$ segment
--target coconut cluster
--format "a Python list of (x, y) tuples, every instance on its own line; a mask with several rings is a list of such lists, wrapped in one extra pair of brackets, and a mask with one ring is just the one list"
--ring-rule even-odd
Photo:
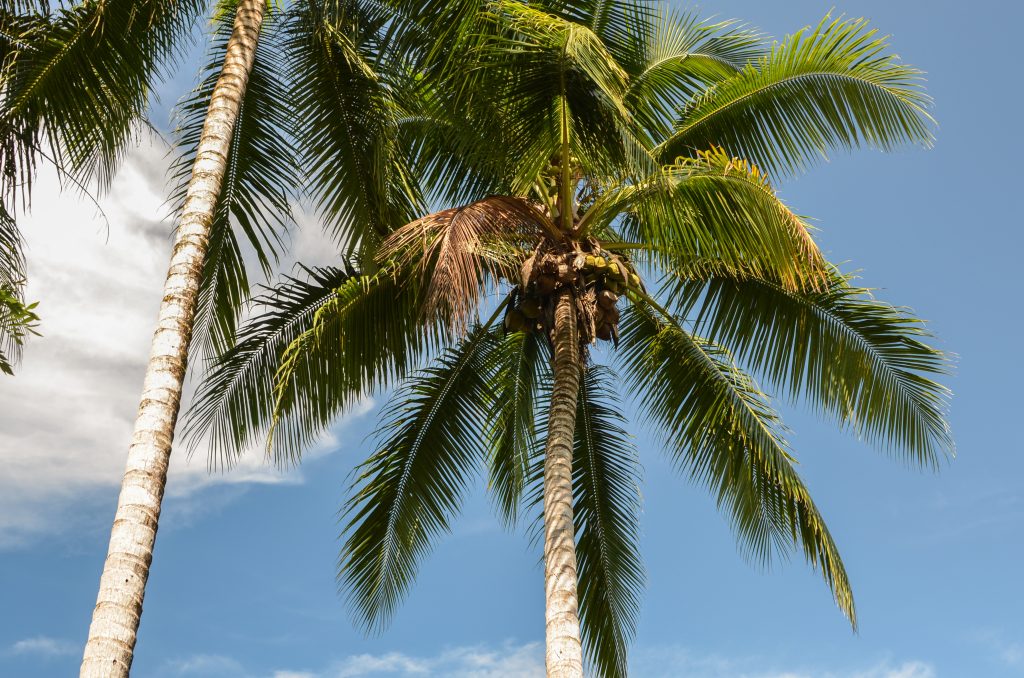
[(594, 242), (586, 250), (579, 248), (559, 250), (538, 251), (522, 265), (520, 283), (513, 291), (510, 305), (505, 317), (506, 331), (539, 331), (548, 332), (552, 329), (555, 293), (565, 286), (571, 287), (575, 293), (581, 343), (592, 343), (599, 339), (617, 341), (620, 312), (617, 306), (619, 298), (631, 288), (641, 289), (642, 281), (632, 265), (626, 257), (602, 249)]

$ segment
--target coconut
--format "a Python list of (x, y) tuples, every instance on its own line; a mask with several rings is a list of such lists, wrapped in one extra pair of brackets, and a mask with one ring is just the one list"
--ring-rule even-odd
[(639, 288), (641, 283), (641, 279), (636, 273), (632, 273), (629, 277), (631, 283), (633, 287)]
[(540, 295), (547, 295), (554, 291), (557, 286), (558, 282), (554, 276), (546, 274), (539, 275), (535, 281), (537, 293)]
[(614, 307), (619, 297), (613, 291), (606, 289), (602, 289), (597, 295), (597, 301), (600, 306), (605, 309)]
[(534, 319), (538, 318), (541, 312), (541, 305), (538, 299), (532, 298), (527, 298), (522, 301), (519, 309), (526, 318), (530, 319)]
[(511, 332), (518, 332), (528, 329), (528, 322), (526, 317), (522, 311), (518, 309), (512, 309), (505, 315), (504, 324), (506, 331)]
[(611, 276), (619, 276), (619, 267), (617, 263), (613, 262), (609, 264), (607, 268), (608, 272)]
[(595, 257), (595, 268), (602, 269), (606, 267), (607, 263), (605, 259), (601, 257)]
[(587, 255), (584, 260), (584, 269), (593, 269), (596, 265), (597, 257), (591, 255)]

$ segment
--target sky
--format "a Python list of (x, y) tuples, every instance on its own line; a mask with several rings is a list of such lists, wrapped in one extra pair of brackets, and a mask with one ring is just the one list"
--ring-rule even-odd
[[(782, 406), (802, 472), (844, 555), (857, 599), (861, 630), (853, 634), (818, 576), (798, 558), (765, 571), (741, 559), (728, 525), (706, 492), (677, 475), (647, 431), (633, 427), (644, 467), (642, 544), (648, 580), (630, 666), (638, 678), (951, 678), (1024, 676), (1024, 583), (1020, 575), (1024, 549), (1024, 448), (1018, 428), (1024, 370), (1016, 358), (1022, 326), (1016, 274), (1024, 244), (1017, 205), (1024, 141), (1019, 125), (1022, 96), (1012, 71), (1024, 12), (1017, 3), (904, 0), (722, 0), (697, 6), (702, 15), (741, 19), (777, 37), (817, 21), (828, 11), (868, 17), (906, 61), (926, 70), (939, 126), (934, 149), (841, 154), (782, 185), (781, 196), (800, 213), (813, 216), (822, 249), (887, 301), (911, 307), (930, 322), (939, 346), (958, 354), (951, 419), (959, 454), (938, 472), (913, 470), (788, 404)], [(411, 594), (385, 632), (368, 638), (358, 631), (334, 581), (339, 509), (353, 465), (368, 453), (379, 401), (366, 400), (340, 420), (297, 469), (283, 474), (265, 466), (257, 450), (230, 474), (208, 475), (202, 448), (190, 459), (175, 452), (132, 673), (140, 677), (309, 678), (530, 677), (543, 675), (543, 577), (539, 551), (524, 532), (503, 529), (479, 486), (461, 518), (424, 563)], [(170, 248), (170, 222), (163, 220), (168, 158), (162, 141), (148, 139), (132, 152), (98, 210), (42, 175), (32, 215), (23, 221), (29, 247), (30, 297), (40, 301), (43, 337), (32, 339), (18, 375), (0, 385), (0, 676), (49, 678), (74, 674), (86, 637)], [(307, 264), (331, 261), (313, 218), (303, 214), (293, 250)], [(198, 63), (187, 64), (163, 89), (153, 120), (167, 130), (167, 108), (186, 90)]]

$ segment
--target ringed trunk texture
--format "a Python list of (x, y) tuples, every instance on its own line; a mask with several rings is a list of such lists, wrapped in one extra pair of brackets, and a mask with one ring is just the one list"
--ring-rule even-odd
[(242, 0), (239, 4), (223, 67), (211, 98), (176, 235), (141, 396), (99, 590), (80, 671), (81, 678), (123, 678), (129, 676), (155, 540), (184, 377), (198, 291), (214, 213), (226, 167), (231, 139), (252, 67), (266, 0)]
[(583, 674), (577, 587), (577, 566), (572, 490), (572, 463), (576, 412), (581, 371), (575, 303), (572, 291), (564, 287), (557, 299), (554, 320), (554, 379), (544, 466), (544, 547), (546, 603), (546, 665), (548, 678), (582, 678)]

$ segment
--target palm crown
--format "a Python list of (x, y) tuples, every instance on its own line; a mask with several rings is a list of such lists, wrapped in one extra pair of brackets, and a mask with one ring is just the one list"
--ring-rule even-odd
[[(260, 300), (266, 309), (240, 330), (239, 342), (212, 367), (189, 419), (192, 434), (207, 433), (224, 463), (264, 433), (278, 462), (289, 463), (355, 398), (397, 385), (377, 434), (378, 449), (361, 465), (349, 504), (339, 573), (362, 623), (375, 628), (393, 612), (430, 545), (449, 527), (471, 478), (483, 467), (499, 513), (512, 524), (524, 509), (543, 501), (549, 582), (568, 566), (588, 655), (603, 675), (622, 675), (644, 575), (637, 548), (639, 465), (621, 400), (628, 393), (643, 423), (659, 433), (667, 452), (691, 479), (709, 488), (755, 560), (797, 549), (821, 572), (842, 611), (856, 624), (852, 593), (838, 550), (795, 467), (781, 420), (754, 378), (917, 464), (934, 465), (953, 447), (943, 413), (947, 392), (930, 377), (948, 370), (947, 356), (926, 344), (924, 326), (905, 311), (878, 301), (824, 259), (804, 221), (779, 200), (768, 178), (801, 170), (833, 148), (931, 142), (919, 72), (897, 62), (863, 21), (827, 20), (766, 49), (759, 35), (727, 23), (709, 24), (638, 3), (503, 2), (444, 4), (446, 12), (426, 13), (447, 30), (442, 47), (416, 52), (414, 86), (395, 97), (400, 145), (421, 193), (451, 206), (406, 224), (379, 243), (373, 269), (315, 269), (308, 280), (291, 279)], [(552, 523), (570, 518), (568, 544)]]

